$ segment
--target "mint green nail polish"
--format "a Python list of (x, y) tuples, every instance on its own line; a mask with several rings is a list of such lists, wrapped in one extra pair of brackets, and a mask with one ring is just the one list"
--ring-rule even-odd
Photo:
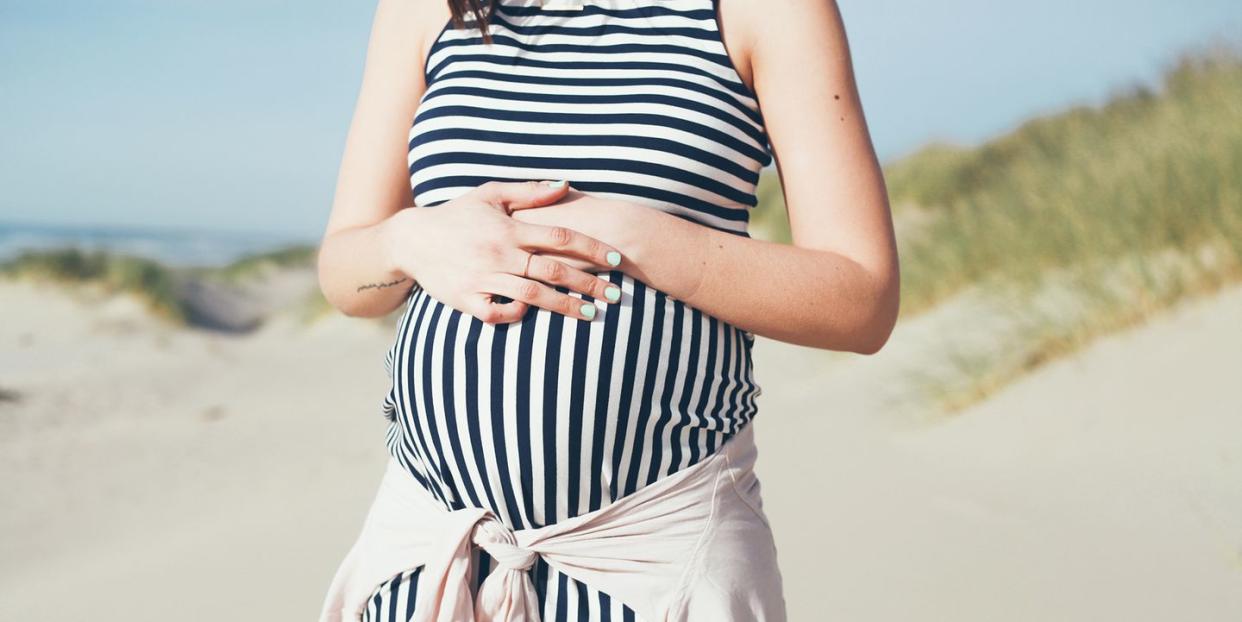
[(605, 294), (606, 298), (610, 301), (615, 302), (619, 300), (621, 296), (621, 292), (618, 288), (614, 287), (607, 287), (605, 290)]
[(565, 186), (568, 182), (565, 180), (557, 180), (555, 181), (551, 181), (547, 182), (547, 185), (552, 188), (558, 189)]
[(581, 306), (580, 310), (585, 317), (589, 320), (594, 318), (597, 310), (593, 303), (585, 303)]
[(616, 251), (609, 251), (606, 255), (606, 261), (612, 266), (616, 266), (620, 265), (621, 261), (621, 254)]

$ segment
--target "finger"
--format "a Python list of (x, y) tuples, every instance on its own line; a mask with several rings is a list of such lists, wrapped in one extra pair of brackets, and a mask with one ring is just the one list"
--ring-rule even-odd
[(557, 291), (551, 287), (533, 280), (506, 273), (498, 273), (492, 281), (493, 293), (505, 296), (530, 305), (567, 316), (589, 321), (595, 317), (597, 309), (594, 303)]
[(504, 303), (495, 302), (492, 295), (483, 293), (468, 298), (465, 311), (475, 317), (488, 324), (502, 324), (515, 322), (521, 320), (529, 310), (529, 305), (520, 301), (512, 301)]
[(584, 295), (612, 303), (618, 302), (621, 297), (621, 290), (611, 283), (585, 271), (571, 267), (560, 261), (539, 255), (530, 255), (526, 277), (554, 285), (560, 285)]
[(553, 181), (497, 182), (487, 182), (479, 187), (483, 199), (488, 202), (503, 207), (508, 213), (514, 210), (545, 206), (556, 202), (563, 198), (569, 191), (569, 185), (565, 180)]
[(529, 251), (544, 251), (579, 258), (606, 269), (611, 269), (621, 264), (622, 256), (618, 250), (596, 239), (566, 227), (537, 225), (528, 223), (518, 223), (516, 230), (517, 244)]

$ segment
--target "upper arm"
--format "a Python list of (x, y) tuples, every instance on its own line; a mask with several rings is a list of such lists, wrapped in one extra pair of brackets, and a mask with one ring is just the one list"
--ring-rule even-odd
[(732, 21), (741, 24), (742, 46), (748, 53), (748, 65), (763, 114), (784, 191), (794, 244), (803, 247), (840, 252), (875, 272), (895, 271), (896, 261), (891, 219), (883, 177), (870, 139), (854, 77), (851, 58), (840, 14), (833, 0), (785, 0), (777, 3), (764, 0), (734, 0), (729, 6), (752, 14)]
[(379, 0), (373, 21), (362, 81), (339, 170), (335, 196), (325, 235), (344, 229), (375, 224), (412, 203), (406, 159), (408, 131), (424, 88), (423, 59), (434, 38), (448, 19), (448, 9), (443, 0)]

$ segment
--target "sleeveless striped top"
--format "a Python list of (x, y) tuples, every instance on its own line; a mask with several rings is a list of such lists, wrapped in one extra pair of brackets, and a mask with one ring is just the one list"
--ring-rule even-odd
[[(383, 401), (389, 452), (448, 509), (484, 506), (513, 529), (538, 527), (598, 509), (714, 452), (755, 415), (759, 388), (750, 369), (753, 336), (619, 271), (600, 271), (624, 292), (619, 303), (596, 302), (600, 312), (593, 322), (580, 321), (532, 307), (520, 322), (492, 326), (443, 304), (416, 285), (411, 292), (385, 360), (393, 384)], [(757, 99), (737, 74), (720, 37), (715, 0), (587, 0), (580, 9), (541, 8), (539, 0), (500, 0), (491, 24), (492, 44), (484, 44), (478, 29), (443, 28), (433, 45), (424, 68), (427, 86), (410, 129), (408, 163), (416, 208), (436, 207), (490, 180), (566, 179), (581, 192), (633, 202), (744, 237), (760, 171), (772, 159)], [(544, 569), (543, 591), (572, 584)], [(599, 619), (551, 612), (545, 619)]]

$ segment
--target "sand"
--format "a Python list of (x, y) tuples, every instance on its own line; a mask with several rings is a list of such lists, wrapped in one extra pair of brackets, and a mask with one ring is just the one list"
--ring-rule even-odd
[[(775, 529), (792, 620), (1161, 620), (1242, 620), (1242, 288), (1235, 287), (1046, 367), (959, 416), (938, 418), (909, 386), (910, 365), (935, 365), (941, 340), (976, 331), (967, 306), (948, 305), (900, 325), (888, 347), (872, 358), (811, 350), (759, 339), (755, 348), (756, 376), (764, 388), (757, 422), (765, 506)], [(386, 460), (379, 404), (386, 386), (382, 358), (392, 330), (376, 322), (333, 317), (307, 327), (285, 316), (244, 337), (157, 327), (127, 298), (81, 301), (53, 287), (0, 283), (0, 389), (17, 392), (0, 405), (0, 620), (50, 620), (313, 620), (331, 573), (359, 527)]]

